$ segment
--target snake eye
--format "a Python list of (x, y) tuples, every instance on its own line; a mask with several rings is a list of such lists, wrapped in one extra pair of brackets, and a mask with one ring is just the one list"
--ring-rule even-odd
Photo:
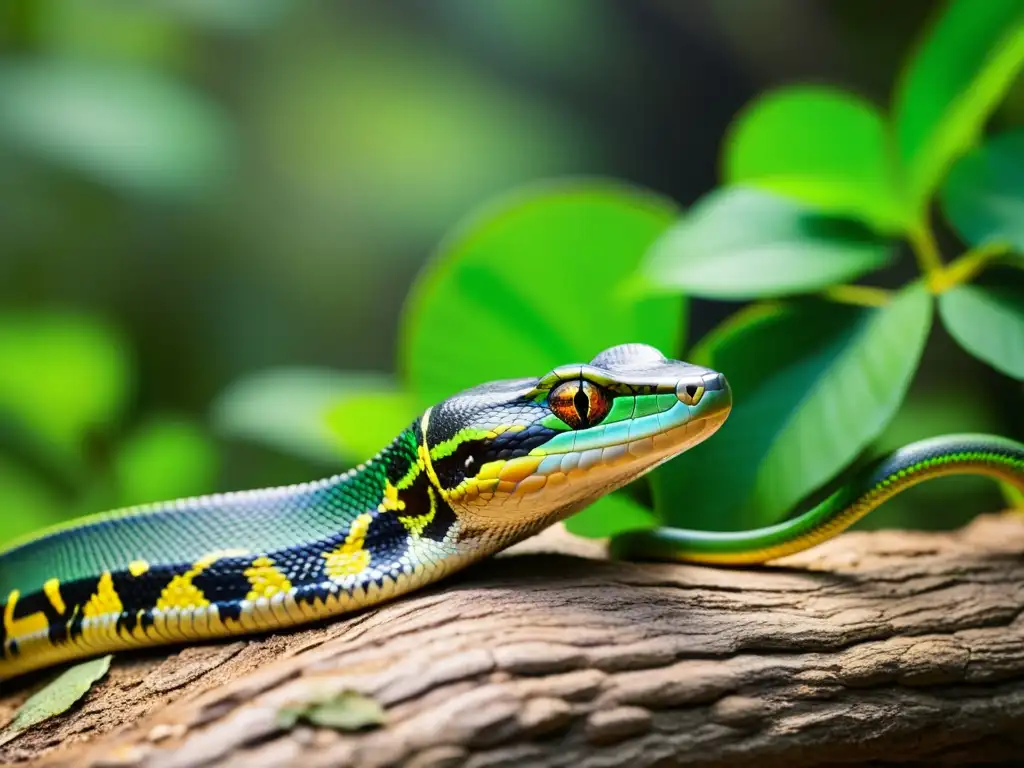
[(612, 397), (603, 389), (586, 380), (574, 380), (562, 383), (551, 391), (548, 398), (549, 407), (554, 414), (573, 429), (585, 429), (601, 422), (607, 415), (611, 408)]

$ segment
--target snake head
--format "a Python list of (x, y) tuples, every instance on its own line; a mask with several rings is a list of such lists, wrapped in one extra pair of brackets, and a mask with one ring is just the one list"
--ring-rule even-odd
[(629, 344), (609, 348), (588, 363), (559, 366), (539, 378), (495, 382), (461, 392), (431, 409), (423, 419), (432, 479), (447, 502), (465, 516), (516, 521), (559, 519), (622, 486), (712, 435), (727, 418), (732, 405), (731, 391), (723, 374), (706, 368), (666, 358), (660, 351), (647, 345)]

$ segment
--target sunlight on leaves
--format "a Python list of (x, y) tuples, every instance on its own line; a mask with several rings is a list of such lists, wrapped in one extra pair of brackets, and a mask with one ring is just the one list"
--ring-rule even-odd
[(825, 217), (803, 204), (772, 193), (737, 187), (711, 192), (654, 244), (643, 261), (636, 288), (651, 293), (674, 291), (707, 298), (736, 300), (782, 296), (819, 290), (829, 285), (850, 280), (885, 266), (890, 261), (892, 246), (855, 222)]
[(16, 713), (14, 718), (0, 733), (0, 746), (8, 743), (30, 728), (50, 718), (66, 712), (87, 694), (94, 684), (103, 678), (108, 672), (112, 658), (108, 655), (73, 666), (27, 700)]
[(905, 214), (899, 202), (884, 118), (877, 107), (855, 96), (835, 89), (813, 86), (796, 86), (770, 92), (753, 102), (733, 124), (726, 140), (723, 182), (747, 184), (788, 196), (810, 205), (817, 211), (856, 218), (885, 232), (897, 232), (904, 228)]
[(954, 0), (928, 32), (903, 74), (895, 96), (894, 113), (897, 149), (905, 167), (907, 201), (916, 217), (923, 218), (929, 197), (942, 180), (952, 162), (976, 142), (990, 114), (1000, 102), (1024, 62), (1024, 5), (1018, 0)]

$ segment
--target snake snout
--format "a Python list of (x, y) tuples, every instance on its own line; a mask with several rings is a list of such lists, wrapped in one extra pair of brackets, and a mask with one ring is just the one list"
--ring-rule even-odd
[(703, 384), (706, 390), (713, 391), (720, 390), (729, 391), (729, 386), (724, 374), (716, 372), (708, 372), (702, 376)]
[(679, 400), (688, 406), (696, 406), (703, 403), (702, 411), (713, 405), (719, 409), (728, 410), (731, 406), (731, 391), (727, 381), (723, 374), (705, 369), (682, 378), (676, 384), (676, 394)]

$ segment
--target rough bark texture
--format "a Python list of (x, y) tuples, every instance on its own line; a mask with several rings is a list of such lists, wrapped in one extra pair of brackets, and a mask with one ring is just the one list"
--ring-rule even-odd
[[(0, 760), (74, 766), (380, 766), (503, 765), (580, 766), (716, 765), (803, 766), (849, 763), (979, 764), (1024, 758), (1024, 517), (987, 517), (954, 534), (854, 533), (767, 568), (733, 570), (677, 565), (608, 562), (589, 544), (554, 531), (426, 592), (314, 629), (245, 641), (123, 657), (75, 710), (33, 729), (0, 751)], [(281, 723), (280, 710), (348, 690), (366, 693), (386, 708), (385, 725), (360, 733)], [(0, 723), (28, 693), (24, 689), (0, 699)]]

